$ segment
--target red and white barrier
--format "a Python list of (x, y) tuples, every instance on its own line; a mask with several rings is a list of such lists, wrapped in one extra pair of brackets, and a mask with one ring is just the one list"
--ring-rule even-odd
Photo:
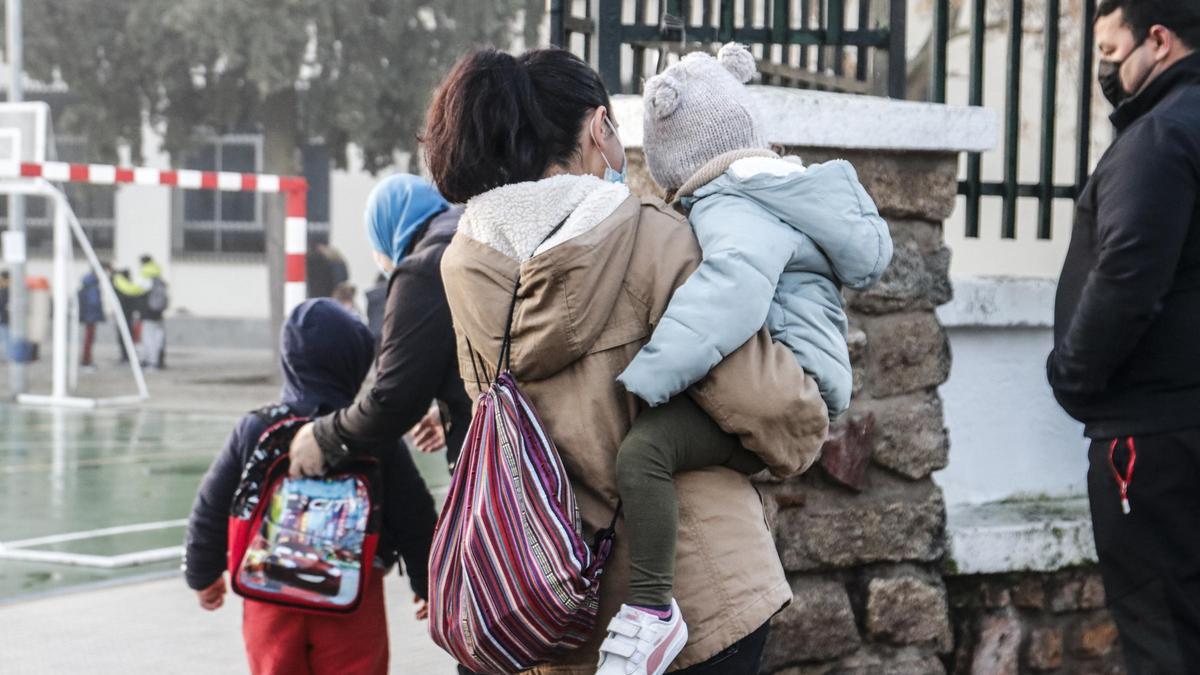
[(37, 163), (0, 161), (0, 178), (43, 178), (49, 181), (106, 185), (124, 184), (165, 186), (186, 189), (268, 193), (284, 193), (286, 199), (285, 244), (286, 263), (285, 270), (284, 308), (285, 314), (306, 299), (305, 259), (307, 247), (307, 181), (304, 177), (187, 170), (163, 170), (151, 168), (132, 168), (109, 165), (54, 162)]

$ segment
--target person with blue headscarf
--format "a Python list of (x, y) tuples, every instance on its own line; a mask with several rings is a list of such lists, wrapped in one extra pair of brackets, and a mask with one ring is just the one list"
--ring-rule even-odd
[[(460, 377), (456, 353), (456, 340), (439, 267), (443, 253), (456, 232), (463, 208), (451, 206), (429, 182), (412, 174), (394, 174), (379, 182), (368, 196), (364, 219), (376, 263), (389, 278), (382, 337), (374, 385), (348, 406), (323, 415), (297, 433), (291, 447), (291, 467), (296, 474), (319, 475), (326, 467), (339, 465), (352, 455), (368, 453), (390, 441), (394, 442), (423, 420), (434, 401), (440, 409), (449, 463), (453, 466), (469, 425), (472, 406)], [(430, 443), (417, 443), (429, 450)]]
[(400, 173), (389, 176), (375, 186), (368, 196), (365, 223), (375, 259), (382, 272), (388, 274), (402, 261), (422, 229), (432, 217), (445, 211), (451, 207), (434, 186), (421, 177), (410, 174)]

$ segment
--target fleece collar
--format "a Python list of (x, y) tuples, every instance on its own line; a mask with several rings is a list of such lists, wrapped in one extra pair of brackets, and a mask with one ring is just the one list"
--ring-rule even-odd
[[(459, 226), (460, 233), (491, 248), (516, 261), (523, 262), (538, 254), (590, 231), (614, 212), (631, 195), (627, 186), (608, 182), (591, 175), (563, 174), (535, 181), (511, 184), (494, 189), (475, 197), (468, 202)], [(563, 226), (549, 240), (545, 239), (561, 222)]]
[(712, 159), (703, 166), (682, 185), (673, 197), (676, 202), (693, 194), (700, 188), (724, 174), (735, 161), (748, 158), (779, 158), (778, 154), (770, 150), (754, 148), (748, 148), (724, 153)]

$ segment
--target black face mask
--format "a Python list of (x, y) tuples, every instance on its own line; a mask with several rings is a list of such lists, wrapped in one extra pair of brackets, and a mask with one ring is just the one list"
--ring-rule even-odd
[(1098, 65), (1098, 81), (1103, 94), (1108, 101), (1116, 108), (1132, 95), (1123, 88), (1120, 78), (1120, 70), (1123, 65), (1145, 42), (1145, 37), (1121, 61), (1101, 60)]
[(1120, 81), (1119, 71), (1123, 62), (1118, 62), (1106, 60), (1101, 60), (1098, 65), (1098, 82), (1104, 96), (1114, 107), (1118, 107), (1128, 96)]

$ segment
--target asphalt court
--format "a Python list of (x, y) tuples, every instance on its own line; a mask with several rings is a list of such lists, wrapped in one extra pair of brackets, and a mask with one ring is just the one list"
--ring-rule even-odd
[[(199, 482), (237, 420), (237, 415), (201, 414), (155, 410), (111, 410), (89, 411), (54, 410), (0, 405), (0, 604), (74, 587), (177, 572), (180, 564), (185, 523)], [(416, 457), (431, 488), (445, 486), (447, 479), (443, 456)]]
[(0, 602), (76, 585), (178, 570), (185, 523), (198, 483), (235, 422), (237, 417), (138, 410), (68, 411), (0, 405), (0, 555)]

